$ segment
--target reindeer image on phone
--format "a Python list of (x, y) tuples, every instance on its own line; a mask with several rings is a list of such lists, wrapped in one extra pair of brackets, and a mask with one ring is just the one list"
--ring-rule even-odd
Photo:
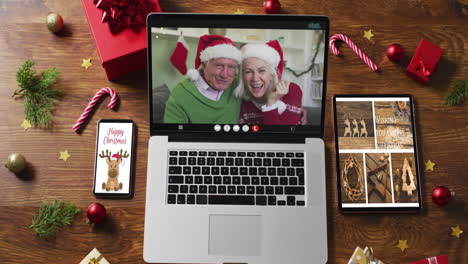
[[(124, 158), (128, 158), (130, 154), (126, 151), (120, 150), (120, 151), (112, 155), (112, 154), (113, 153), (106, 149), (105, 154), (103, 150), (101, 154), (99, 154), (100, 159), (101, 158), (106, 158), (106, 162), (108, 166), (108, 170), (107, 172), (108, 178), (107, 183), (105, 182), (102, 183), (102, 188), (107, 190), (108, 191), (112, 190), (117, 191), (121, 189), (122, 189), (123, 185), (120, 181), (120, 184), (118, 180), (119, 172), (119, 166), (122, 162)], [(111, 157), (117, 159), (115, 160), (111, 160)]]

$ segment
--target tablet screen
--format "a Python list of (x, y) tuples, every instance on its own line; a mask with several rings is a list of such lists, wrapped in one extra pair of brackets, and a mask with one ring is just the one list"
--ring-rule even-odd
[(338, 180), (339, 184), (341, 209), (388, 209), (399, 210), (403, 208), (407, 210), (420, 208), (420, 192), (417, 161), (415, 150), (415, 138), (411, 97), (407, 96), (401, 97), (362, 97), (336, 96), (335, 101), (335, 135), (337, 142)]

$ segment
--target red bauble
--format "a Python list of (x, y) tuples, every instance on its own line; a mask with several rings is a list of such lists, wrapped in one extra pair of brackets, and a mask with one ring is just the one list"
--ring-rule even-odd
[(90, 205), (87, 210), (87, 216), (90, 221), (94, 223), (98, 223), (102, 221), (105, 217), (106, 215), (106, 210), (104, 206), (102, 204), (98, 203), (94, 203)]
[(263, 4), (265, 12), (268, 14), (279, 14), (281, 10), (281, 5), (279, 1), (280, 0), (265, 0)]
[(434, 189), (432, 193), (432, 198), (435, 203), (441, 206), (442, 206), (446, 205), (449, 201), (451, 197), (451, 192), (444, 186), (439, 186), (435, 188)]
[(404, 50), (402, 46), (398, 44), (393, 44), (387, 47), (387, 56), (391, 61), (398, 62), (404, 57)]

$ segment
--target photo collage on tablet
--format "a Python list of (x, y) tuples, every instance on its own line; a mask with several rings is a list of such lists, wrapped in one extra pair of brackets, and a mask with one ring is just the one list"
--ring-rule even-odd
[(413, 135), (411, 109), (409, 97), (362, 97), (336, 98), (336, 120), (338, 141), (339, 169), (342, 205), (343, 208), (374, 207), (419, 207), (418, 180), (416, 172), (415, 149)]

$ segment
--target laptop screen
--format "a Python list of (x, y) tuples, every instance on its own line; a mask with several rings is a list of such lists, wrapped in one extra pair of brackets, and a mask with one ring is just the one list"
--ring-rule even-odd
[(193, 18), (192, 22), (166, 18), (164, 14), (155, 14), (156, 18), (149, 18), (149, 46), (151, 101), (151, 118), (152, 128), (161, 131), (186, 131), (244, 133), (280, 132), (317, 133), (322, 132), (327, 50), (328, 22), (312, 17), (303, 17), (295, 23), (288, 22), (283, 15), (275, 21), (284, 23), (268, 23), (272, 16), (236, 16), (228, 15), (204, 16), (203, 22), (212, 22), (205, 25), (198, 19)]

